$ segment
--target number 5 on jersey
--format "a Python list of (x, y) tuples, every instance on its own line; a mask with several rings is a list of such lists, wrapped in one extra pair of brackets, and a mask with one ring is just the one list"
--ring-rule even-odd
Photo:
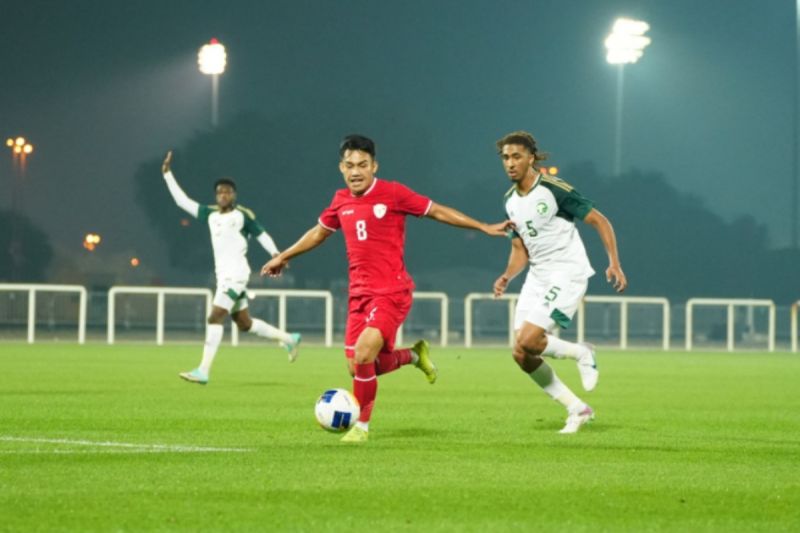
[(366, 220), (356, 220), (356, 235), (358, 240), (361, 241), (367, 240), (368, 235), (366, 228)]

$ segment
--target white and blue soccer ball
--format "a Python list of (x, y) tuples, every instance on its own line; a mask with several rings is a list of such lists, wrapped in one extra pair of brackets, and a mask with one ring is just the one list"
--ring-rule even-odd
[(316, 403), (315, 410), (315, 415), (318, 422), (323, 429), (333, 432), (339, 432), (344, 431), (353, 426), (360, 416), (360, 406), (358, 401), (348, 390), (339, 388), (326, 390), (319, 398)]

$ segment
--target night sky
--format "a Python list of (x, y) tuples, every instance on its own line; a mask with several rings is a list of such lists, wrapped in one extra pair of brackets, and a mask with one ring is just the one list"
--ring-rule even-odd
[[(791, 197), (796, 64), (795, 3), (788, 0), (512, 1), (425, 1), (161, 2), (13, 1), (0, 2), (0, 65), (0, 136), (25, 135), (37, 146), (20, 189), (23, 211), (44, 228), (57, 248), (79, 252), (83, 235), (92, 230), (104, 234), (106, 249), (121, 252), (151, 241), (153, 249), (163, 246), (153, 225), (131, 223), (144, 215), (133, 199), (135, 169), (210, 126), (211, 82), (196, 69), (197, 49), (214, 36), (228, 47), (228, 68), (220, 81), (220, 121), (251, 109), (267, 116), (291, 114), (295, 109), (316, 110), (318, 123), (307, 126), (346, 134), (361, 130), (379, 141), (382, 169), (391, 169), (393, 161), (414, 158), (410, 140), (393, 134), (392, 125), (400, 117), (431, 145), (436, 168), (420, 168), (420, 172), (464, 188), (476, 180), (505, 179), (492, 143), (504, 133), (517, 129), (531, 130), (558, 166), (588, 162), (610, 174), (613, 161), (616, 69), (605, 62), (604, 38), (618, 15), (648, 20), (652, 42), (641, 61), (625, 69), (623, 169), (663, 172), (679, 190), (693, 193), (726, 219), (749, 213), (769, 228), (771, 248), (790, 246)], [(288, 175), (308, 151), (331, 152), (330, 173), (311, 186), (339, 188), (334, 138), (329, 146), (298, 144), (296, 152), (277, 151), (273, 156), (285, 160)], [(0, 158), (0, 209), (11, 206), (12, 162), (6, 148)], [(333, 107), (353, 118), (347, 123), (329, 125), (326, 111)], [(292, 182), (292, 175), (273, 177), (275, 186)], [(154, 176), (154, 194), (165, 194), (159, 176)]]

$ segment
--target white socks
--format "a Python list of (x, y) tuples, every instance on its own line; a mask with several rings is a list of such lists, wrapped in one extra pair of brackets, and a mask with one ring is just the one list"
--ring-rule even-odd
[(212, 364), (223, 336), (224, 326), (220, 324), (207, 324), (206, 335), (203, 351), (203, 357), (199, 369), (207, 376), (209, 375)]
[(546, 362), (542, 362), (542, 364), (534, 371), (529, 374), (533, 381), (539, 385), (550, 397), (564, 406), (571, 413), (578, 412), (587, 406), (561, 381), (553, 370)]
[(589, 352), (589, 349), (583, 345), (569, 342), (548, 334), (547, 336), (547, 346), (541, 355), (551, 357), (557, 359), (570, 359), (577, 360), (582, 356)]
[(265, 338), (277, 340), (287, 343), (291, 343), (293, 339), (288, 333), (276, 328), (257, 318), (252, 318), (252, 324), (251, 328), (248, 332)]

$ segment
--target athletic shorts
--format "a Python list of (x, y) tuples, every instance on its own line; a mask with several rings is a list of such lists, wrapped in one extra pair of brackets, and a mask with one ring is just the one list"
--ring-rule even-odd
[(554, 330), (556, 325), (565, 330), (570, 324), (588, 287), (588, 279), (584, 277), (575, 279), (563, 274), (549, 274), (545, 276), (539, 276), (529, 273), (523, 286), (517, 303), (514, 321), (514, 330), (520, 330), (524, 322), (529, 322), (548, 331)]
[(246, 291), (247, 280), (217, 279), (217, 286), (213, 301), (213, 305), (224, 309), (232, 314), (242, 310), (247, 309), (248, 305), (247, 290)]
[(345, 354), (347, 358), (353, 358), (356, 343), (361, 333), (368, 327), (373, 327), (380, 330), (384, 343), (381, 352), (389, 353), (393, 351), (397, 331), (407, 316), (412, 304), (412, 291), (403, 291), (385, 295), (369, 295), (353, 296), (349, 297), (348, 314), (345, 336)]

